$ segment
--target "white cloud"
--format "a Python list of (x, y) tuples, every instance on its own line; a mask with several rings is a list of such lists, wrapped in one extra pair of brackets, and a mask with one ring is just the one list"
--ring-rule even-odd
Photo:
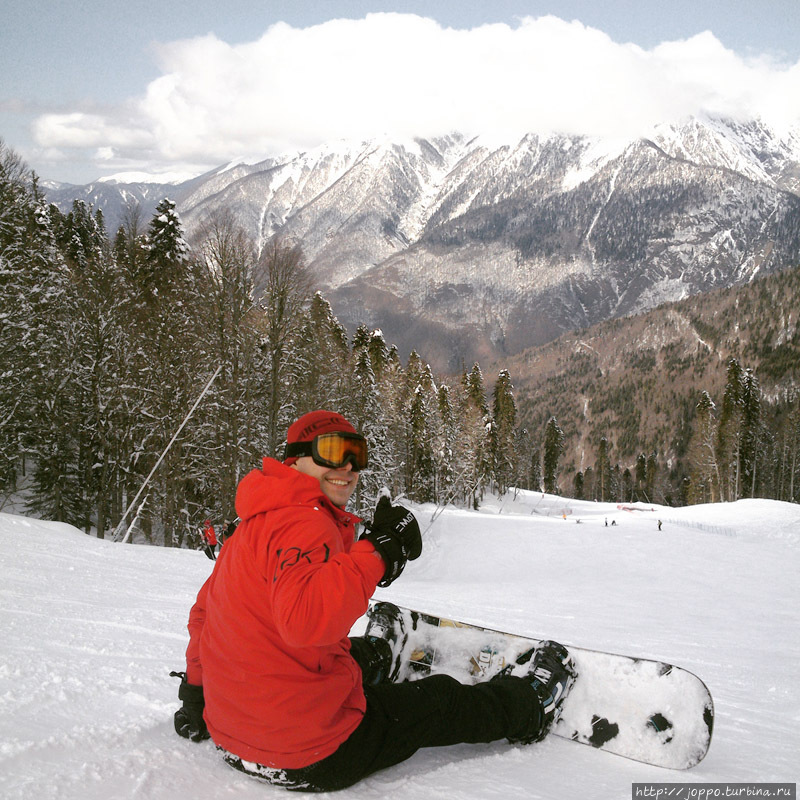
[(34, 136), (39, 143), (45, 146), (76, 148), (94, 147), (139, 148), (152, 147), (154, 143), (152, 131), (147, 128), (146, 118), (131, 120), (93, 113), (73, 112), (45, 114), (37, 118), (34, 124)]
[(784, 124), (800, 123), (800, 63), (790, 66), (737, 56), (707, 32), (687, 40), (664, 43), (650, 50), (615, 42), (601, 31), (550, 16), (524, 19), (515, 27), (497, 23), (468, 30), (451, 29), (412, 14), (372, 14), (361, 20), (335, 20), (300, 30), (281, 22), (269, 28), (258, 41), (233, 46), (211, 35), (163, 44), (158, 51), (163, 75), (116, 114), (48, 114), (37, 119), (35, 133), (40, 146), (59, 149), (92, 147), (107, 158), (112, 151), (120, 160), (216, 164), (239, 157), (262, 157), (282, 151), (313, 146), (330, 139), (442, 134), (454, 130), (508, 139), (529, 132), (567, 132), (624, 136), (642, 134), (655, 124), (703, 112), (745, 116), (759, 115)]

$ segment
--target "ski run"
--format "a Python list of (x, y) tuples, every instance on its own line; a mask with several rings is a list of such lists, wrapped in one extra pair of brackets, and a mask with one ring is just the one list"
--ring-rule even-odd
[[(527, 491), (487, 499), (477, 512), (412, 505), (425, 531), (424, 552), (394, 585), (375, 594), (380, 599), (489, 627), (601, 650), (662, 660), (690, 669), (705, 681), (714, 697), (716, 717), (710, 753), (693, 771), (679, 772), (647, 766), (554, 737), (528, 747), (497, 743), (428, 750), (338, 795), (357, 800), (402, 796), (404, 800), (473, 800), (530, 798), (620, 800), (631, 797), (632, 783), (795, 783), (800, 772), (800, 583), (800, 506), (764, 500), (679, 508), (582, 502)], [(211, 742), (196, 744), (177, 737), (171, 718), (177, 707), (177, 682), (168, 671), (183, 669), (188, 610), (213, 565), (201, 552), (115, 543), (90, 537), (69, 526), (3, 512), (0, 523), (0, 796), (7, 800), (75, 800), (211, 798), (285, 798), (285, 791), (240, 775), (221, 762)]]

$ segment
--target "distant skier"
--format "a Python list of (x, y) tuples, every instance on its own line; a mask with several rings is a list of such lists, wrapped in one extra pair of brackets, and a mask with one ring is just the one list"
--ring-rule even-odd
[(203, 527), (201, 530), (201, 535), (204, 549), (209, 559), (216, 560), (215, 549), (218, 543), (216, 536), (215, 531), (210, 519), (206, 519)]
[(658, 523), (658, 531), (661, 531), (662, 529), (662, 522), (659, 518)]
[(186, 671), (178, 691), (182, 706), (174, 717), (176, 732), (197, 742), (211, 737), (230, 767), (288, 789), (320, 792), (344, 789), (372, 773), (410, 758), (419, 748), (503, 739), (527, 744), (545, 738), (557, 716), (573, 676), (570, 656), (562, 646), (552, 642), (536, 651), (526, 677), (504, 676), (473, 685), (462, 684), (444, 673), (405, 683), (393, 683), (407, 631), (395, 605), (380, 602), (373, 607), (364, 637), (347, 638), (352, 625), (366, 610), (376, 586), (389, 586), (422, 551), (421, 531), (412, 513), (382, 495), (365, 535), (355, 542), (356, 517), (344, 510), (367, 463), (367, 441), (341, 414), (318, 410), (303, 416), (289, 427), (283, 464), (270, 458), (243, 478), (237, 489), (236, 509), (242, 520), (199, 593), (190, 613)]

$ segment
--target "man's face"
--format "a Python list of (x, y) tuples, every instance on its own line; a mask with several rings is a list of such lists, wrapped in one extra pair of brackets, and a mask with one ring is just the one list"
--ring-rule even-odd
[(334, 505), (344, 508), (355, 490), (358, 479), (359, 473), (353, 471), (349, 462), (343, 467), (334, 469), (316, 464), (310, 456), (302, 456), (291, 466), (301, 472), (318, 479), (323, 493)]

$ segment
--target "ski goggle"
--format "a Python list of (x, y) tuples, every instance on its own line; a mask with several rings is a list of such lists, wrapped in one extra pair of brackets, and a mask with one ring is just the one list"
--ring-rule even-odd
[(367, 467), (367, 443), (365, 438), (359, 434), (343, 432), (333, 432), (318, 435), (311, 442), (295, 442), (286, 445), (284, 458), (310, 456), (316, 464), (334, 469), (344, 467), (349, 461), (353, 470), (359, 472)]

